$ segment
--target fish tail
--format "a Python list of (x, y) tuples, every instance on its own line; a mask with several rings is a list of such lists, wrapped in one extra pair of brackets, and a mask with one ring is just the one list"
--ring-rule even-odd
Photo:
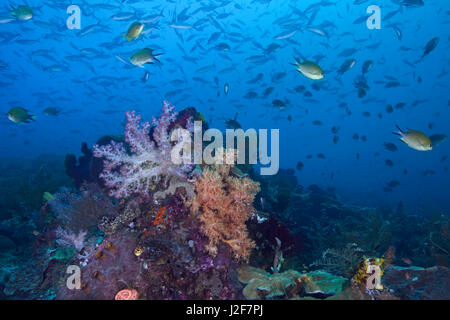
[(32, 121), (36, 121), (37, 117), (36, 115), (29, 115), (28, 119)]
[(397, 135), (402, 136), (404, 132), (400, 129), (400, 128), (397, 124), (395, 125), (398, 130), (398, 132), (392, 132), (392, 133)]
[(161, 63), (161, 62), (157, 57), (164, 54), (165, 53), (161, 53), (153, 55), (153, 58), (156, 62)]

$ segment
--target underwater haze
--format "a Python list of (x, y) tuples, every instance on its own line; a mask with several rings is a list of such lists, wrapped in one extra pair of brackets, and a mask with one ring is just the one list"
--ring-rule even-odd
[[(327, 207), (382, 210), (423, 217), (434, 216), (448, 224), (450, 177), (449, 168), (450, 101), (449, 84), (450, 2), (441, 0), (250, 0), (158, 1), (116, 0), (46, 1), (29, 0), (3, 2), (0, 6), (0, 153), (1, 220), (8, 221), (16, 217), (28, 232), (25, 238), (14, 240), (23, 231), (0, 231), (0, 236), (17, 248), (34, 246), (33, 259), (48, 259), (59, 247), (41, 249), (52, 242), (70, 247), (61, 239), (73, 232), (87, 242), (116, 243), (124, 234), (111, 227), (92, 230), (91, 225), (72, 226), (61, 212), (84, 196), (79, 189), (88, 188), (102, 204), (115, 212), (129, 212), (129, 204), (136, 200), (135, 214), (123, 220), (129, 229), (149, 222), (139, 212), (152, 212), (158, 224), (176, 201), (155, 202), (153, 196), (176, 175), (188, 180), (196, 197), (213, 182), (202, 181), (208, 171), (203, 166), (171, 169), (164, 167), (150, 178), (141, 176), (130, 182), (137, 169), (123, 159), (148, 148), (163, 148), (162, 136), (178, 125), (187, 129), (194, 119), (223, 132), (227, 129), (279, 129), (279, 173), (274, 176), (261, 176), (258, 168), (241, 167), (233, 179), (252, 179), (261, 185), (248, 190), (251, 208), (278, 218), (303, 245), (294, 255), (296, 260), (282, 268), (302, 270), (302, 266), (313, 264), (336, 239), (313, 249), (307, 245), (316, 241), (302, 232), (302, 213), (292, 215), (285, 212), (312, 212), (307, 221), (322, 209), (304, 203), (300, 194), (318, 194)], [(418, 242), (428, 241), (438, 258), (431, 258), (431, 253), (418, 259), (403, 241), (414, 236), (406, 233), (366, 250), (373, 256), (381, 257), (392, 246), (396, 247), (400, 265), (427, 267), (438, 265), (443, 268), (448, 264), (449, 238), (443, 224), (440, 231), (425, 231)], [(214, 236), (203, 226), (210, 222), (204, 204), (196, 203), (205, 215), (196, 226), (207, 239), (223, 239), (206, 245), (206, 252), (217, 259), (221, 252), (238, 261), (249, 261), (269, 274), (272, 261), (263, 262), (252, 256), (253, 242), (244, 237), (235, 243), (230, 235)], [(6, 288), (0, 298), (44, 299), (49, 298), (114, 298), (114, 293), (122, 288), (119, 284), (109, 292), (91, 283), (86, 297), (56, 290), (53, 296), (44, 296), (35, 286), (26, 291), (14, 290), (0, 276), (0, 288)], [(244, 296), (231, 295), (232, 287), (203, 295), (179, 288), (171, 292), (145, 292), (135, 283), (136, 293), (149, 299), (181, 298), (256, 298), (244, 290)], [(128, 238), (120, 240), (141, 264), (147, 248), (157, 246), (145, 242), (159, 232), (166, 232), (180, 221), (181, 213), (150, 234), (147, 227), (137, 244)], [(100, 278), (109, 276), (97, 266), (104, 260), (87, 257), (79, 243), (76, 256), (59, 252), (67, 260), (78, 259), (76, 264)], [(151, 122), (150, 138), (138, 130), (139, 120)], [(271, 201), (269, 197), (286, 191), (291, 195)], [(271, 249), (277, 246), (273, 229), (267, 229), (271, 237)], [(336, 231), (346, 218), (341, 214), (335, 223)], [(51, 230), (56, 231), (60, 238), (43, 237)], [(45, 212), (52, 212), (54, 220), (44, 220)], [(247, 225), (250, 238), (259, 232)], [(189, 236), (190, 249), (199, 238)], [(126, 149), (114, 149), (116, 143), (124, 143)], [(92, 294), (96, 289), (105, 292), (105, 296)], [(339, 246), (354, 242), (346, 238)], [(236, 230), (248, 230), (241, 223)], [(347, 280), (351, 276), (334, 272)], [(196, 180), (191, 174), (198, 169)]]

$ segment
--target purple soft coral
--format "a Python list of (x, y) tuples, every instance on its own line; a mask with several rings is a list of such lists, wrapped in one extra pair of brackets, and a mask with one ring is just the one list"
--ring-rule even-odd
[(123, 144), (111, 141), (111, 144), (102, 146), (94, 145), (94, 157), (104, 157), (104, 170), (99, 176), (105, 180), (105, 185), (110, 188), (110, 196), (117, 198), (125, 198), (136, 192), (146, 198), (151, 185), (159, 182), (163, 176), (166, 180), (173, 176), (180, 178), (186, 178), (186, 174), (192, 170), (192, 166), (188, 165), (176, 165), (172, 162), (171, 155), (172, 144), (170, 138), (169, 126), (176, 118), (177, 114), (172, 106), (166, 101), (163, 102), (163, 112), (159, 119), (154, 118), (152, 122), (156, 127), (153, 134), (154, 143), (149, 136), (150, 122), (140, 123), (142, 117), (133, 111), (126, 113), (127, 121), (125, 132), (125, 140), (130, 147), (132, 154), (127, 153)]

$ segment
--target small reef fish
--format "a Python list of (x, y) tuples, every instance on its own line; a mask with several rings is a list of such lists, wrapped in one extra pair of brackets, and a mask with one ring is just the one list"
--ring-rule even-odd
[(425, 47), (424, 54), (423, 52), (422, 58), (423, 58), (431, 52), (436, 48), (439, 42), (439, 37), (435, 37), (428, 41)]
[(238, 129), (242, 128), (241, 124), (237, 121), (238, 113), (236, 113), (234, 119), (226, 119), (225, 122), (225, 127), (228, 129)]
[(296, 58), (295, 59), (296, 63), (291, 65), (297, 66), (296, 67), (298, 72), (302, 74), (306, 77), (313, 80), (319, 80), (324, 78), (324, 73), (320, 66), (318, 65), (314, 62), (310, 61), (306, 61), (306, 60), (302, 62)]
[(229, 84), (227, 83), (225, 83), (224, 87), (224, 91), (225, 95), (228, 95), (229, 89)]
[(411, 7), (419, 8), (424, 6), (424, 1), (422, 0), (403, 0), (400, 4), (404, 6)]
[(362, 67), (362, 73), (363, 75), (367, 73), (372, 67), (373, 66), (373, 62), (370, 60), (366, 60), (368, 61), (365, 61)]
[(16, 8), (12, 7), (12, 8), (10, 11), (11, 15), (17, 19), (18, 20), (22, 20), (24, 21), (29, 20), (33, 18), (33, 11), (30, 7), (26, 6), (19, 6)]
[(53, 107), (49, 107), (45, 109), (44, 108), (43, 112), (45, 115), (50, 116), (58, 116), (60, 114), (61, 110), (61, 109)]
[(9, 119), (15, 123), (28, 123), (31, 121), (29, 120), (33, 121), (37, 120), (35, 115), (30, 115), (26, 109), (19, 107), (15, 107), (8, 111), (7, 116)]
[(144, 28), (144, 24), (139, 22), (133, 22), (128, 29), (126, 34), (124, 34), (124, 38), (125, 37), (130, 41), (139, 37), (142, 32)]
[(411, 148), (418, 151), (429, 151), (433, 149), (433, 146), (431, 140), (423, 133), (419, 131), (415, 130), (408, 129), (408, 131), (403, 131), (397, 126), (396, 126), (399, 131), (397, 132), (392, 132), (395, 134), (400, 136), (400, 141), (404, 142), (407, 145)]
[(193, 27), (189, 25), (178, 25), (172, 24), (168, 26), (175, 29), (189, 29)]
[(277, 108), (281, 110), (285, 109), (286, 107), (286, 103), (283, 101), (279, 99), (276, 99), (272, 101), (272, 105)]
[(150, 75), (148, 71), (146, 71), (142, 79), (141, 78), (142, 82), (146, 83), (145, 82), (149, 79), (149, 75)]
[(339, 76), (341, 76), (346, 72), (353, 68), (354, 64), (355, 66), (356, 60), (354, 59), (347, 59), (341, 66), (337, 72)]
[(289, 38), (296, 34), (297, 30), (296, 30), (289, 32), (285, 32), (281, 33), (274, 37), (275, 40), (280, 40)]
[(153, 64), (154, 62), (155, 61), (160, 62), (157, 58), (157, 56), (162, 55), (162, 53), (156, 54), (154, 54), (152, 49), (147, 48), (143, 48), (145, 49), (140, 50), (131, 56), (130, 61), (133, 65), (144, 68), (143, 67), (144, 64)]

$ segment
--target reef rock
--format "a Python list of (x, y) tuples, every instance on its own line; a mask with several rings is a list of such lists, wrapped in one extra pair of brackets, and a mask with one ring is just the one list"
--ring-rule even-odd
[(450, 300), (450, 271), (447, 267), (439, 266), (430, 267), (426, 269), (412, 266), (407, 268), (395, 266), (386, 271), (382, 279), (388, 288), (392, 290), (397, 297), (407, 300), (432, 300), (441, 299)]

